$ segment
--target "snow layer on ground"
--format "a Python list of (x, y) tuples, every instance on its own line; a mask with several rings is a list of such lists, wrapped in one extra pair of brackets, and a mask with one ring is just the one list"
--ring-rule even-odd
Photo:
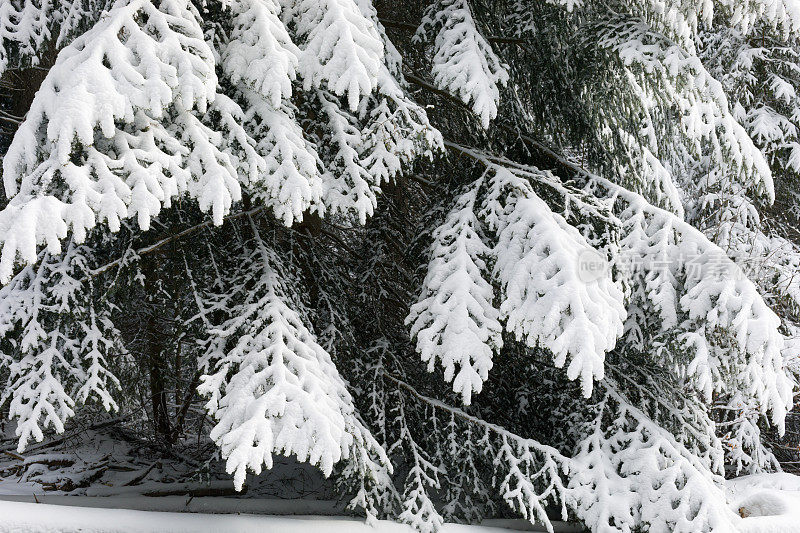
[[(248, 515), (221, 515), (141, 511), (117, 509), (107, 509), (2, 501), (0, 505), (0, 533), (162, 533), (310, 533), (414, 533), (408, 526), (382, 520), (376, 529), (353, 518), (287, 517)], [(441, 533), (509, 533), (509, 529), (495, 527), (446, 524)]]
[[(217, 511), (281, 512), (281, 502), (255, 499), (251, 501), (227, 498), (146, 497), (141, 495), (118, 495), (106, 497), (48, 495), (31, 496), (33, 490), (24, 495), (26, 484), (17, 484), (18, 494), (0, 494), (0, 533), (56, 532), (149, 533), (161, 532), (178, 533), (216, 533), (222, 531), (234, 533), (309, 533), (413, 533), (411, 527), (383, 520), (376, 529), (357, 519), (344, 517), (255, 515), (251, 514), (208, 514)], [(745, 517), (737, 522), (739, 533), (800, 533), (800, 477), (791, 474), (779, 473), (739, 477), (728, 482), (728, 499), (733, 510)], [(520, 521), (495, 521), (482, 526), (445, 525), (442, 533), (508, 533), (515, 530), (542, 531)], [(117, 507), (171, 508), (185, 512), (162, 512), (112, 508)], [(574, 525), (558, 524), (555, 531), (578, 531)], [(207, 511), (204, 515), (185, 511)], [(10, 484), (0, 484), (9, 492)], [(315, 502), (323, 507), (331, 502)], [(250, 503), (239, 508), (232, 504)], [(300, 505), (293, 511), (300, 511), (305, 505)], [(186, 502), (199, 505), (189, 508)], [(42, 503), (30, 503), (35, 499)], [(261, 501), (263, 506), (255, 505)]]
[[(46, 493), (42, 494), (40, 489), (32, 490), (26, 493), (3, 494), (1, 490), (4, 485), (0, 484), (0, 499), (4, 502), (37, 503), (52, 505), (93, 508), (120, 509), (161, 512), (243, 514), (314, 516), (334, 516), (342, 513), (334, 500), (313, 500), (291, 499), (285, 500), (266, 498), (196, 497), (191, 497), (183, 495), (155, 497), (141, 495), (87, 496), (54, 495)], [(4, 520), (0, 514), (0, 524)]]
[(800, 533), (800, 477), (792, 474), (784, 473), (760, 474), (736, 478), (728, 482), (729, 500), (734, 508), (744, 519), (740, 521), (739, 530), (744, 533)]

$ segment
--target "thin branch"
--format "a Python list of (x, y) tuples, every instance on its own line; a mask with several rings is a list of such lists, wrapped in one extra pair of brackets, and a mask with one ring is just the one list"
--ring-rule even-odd
[(493, 166), (501, 166), (513, 169), (515, 174), (534, 180), (538, 183), (553, 189), (570, 201), (574, 202), (583, 210), (600, 219), (619, 224), (618, 220), (610, 213), (601, 212), (601, 207), (592, 204), (581, 198), (580, 191), (571, 190), (557, 179), (548, 179), (547, 175), (532, 167), (525, 166), (500, 156), (485, 153), (476, 149), (445, 140), (444, 145), (448, 148), (477, 161), (489, 168)]
[(511, 432), (501, 426), (491, 423), (469, 414), (456, 407), (451, 406), (433, 398), (424, 395), (416, 390), (413, 386), (381, 369), (380, 372), (384, 378), (392, 382), (398, 387), (406, 391), (417, 399), (437, 409), (439, 409), (472, 424), (478, 425), (499, 435), (518, 442), (524, 445), (529, 446), (543, 453), (550, 455), (556, 460), (568, 464), (571, 460), (560, 453), (557, 449), (543, 444), (535, 440), (522, 437)]
[(406, 30), (412, 32), (416, 32), (418, 28), (416, 25), (399, 21), (387, 19), (380, 18), (379, 21), (384, 27), (400, 29)]
[[(516, 128), (506, 124), (494, 122), (494, 126), (513, 134), (519, 139), (536, 149), (537, 153), (551, 159), (554, 165), (558, 167), (563, 171), (575, 172), (585, 174), (587, 171), (578, 165), (567, 160), (539, 141), (521, 132)], [(472, 113), (472, 109), (461, 100), (448, 92), (439, 88), (412, 72), (406, 71), (403, 77), (408, 81), (421, 88), (434, 93), (442, 97), (452, 104), (457, 106)]]
[(21, 124), (24, 119), (24, 117), (11, 114), (1, 109), (0, 110), (0, 119), (14, 124)]
[[(186, 229), (180, 232), (160, 240), (152, 244), (139, 249), (134, 252), (135, 255), (140, 256), (147, 255), (155, 252), (167, 245), (186, 236), (213, 225), (213, 221), (208, 220)], [(125, 256), (105, 264), (95, 269), (90, 270), (89, 273), (93, 277), (103, 273), (123, 263), (128, 254), (126, 252)], [(256, 214), (264, 210), (266, 206), (260, 206), (250, 210), (229, 215), (223, 219), (228, 221)]]
[[(418, 29), (418, 26), (410, 23), (382, 18), (378, 20), (384, 27), (404, 30), (409, 32), (416, 33)], [(498, 44), (517, 44), (530, 42), (530, 39), (508, 37), (490, 36), (484, 36), (487, 42)]]
[(403, 75), (406, 80), (419, 87), (434, 93), (444, 98), (455, 105), (472, 113), (472, 109), (465, 103), (448, 92), (439, 88), (410, 71), (406, 71)]

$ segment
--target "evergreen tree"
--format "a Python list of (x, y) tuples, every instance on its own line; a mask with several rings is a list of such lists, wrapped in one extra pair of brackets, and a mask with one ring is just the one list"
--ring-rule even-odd
[[(403, 520), (423, 532), (437, 531), (444, 520), (469, 521), (511, 513), (550, 527), (554, 518), (578, 520), (594, 531), (735, 531), (739, 517), (730, 509), (722, 485), (724, 477), (781, 468), (773, 444), (785, 429), (800, 369), (800, 227), (800, 8), (790, 0), (633, 1), (629, 0), (439, 0), (428, 2), (269, 0), (9, 0), (0, 5), (0, 85), (17, 99), (1, 107), (4, 197), (0, 203), (0, 364), (6, 384), (0, 399), (16, 423), (20, 451), (51, 429), (60, 433), (86, 403), (134, 411), (135, 397), (149, 398), (138, 412), (168, 445), (184, 439), (190, 405), (199, 399), (214, 422), (207, 436), (215, 443), (237, 490), (281, 454), (318, 466), (365, 515)], [(20, 90), (17, 73), (46, 69), (39, 88)]]

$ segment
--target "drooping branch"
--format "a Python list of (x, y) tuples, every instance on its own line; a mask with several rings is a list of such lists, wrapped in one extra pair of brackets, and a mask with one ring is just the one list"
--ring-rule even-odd
[(399, 388), (404, 390), (419, 401), (441, 411), (445, 412), (468, 423), (479, 426), (496, 434), (501, 437), (529, 445), (544, 453), (551, 455), (554, 459), (566, 465), (570, 464), (570, 459), (560, 453), (557, 449), (540, 443), (534, 440), (524, 438), (509, 431), (501, 426), (491, 423), (469, 414), (458, 408), (449, 405), (439, 400), (432, 398), (421, 393), (408, 383), (396, 377), (384, 370), (379, 371), (383, 377), (393, 383)]
[[(142, 256), (151, 254), (171, 243), (193, 234), (203, 229), (214, 226), (213, 220), (207, 220), (203, 222), (185, 229), (177, 233), (162, 239), (150, 245), (140, 248), (133, 253), (137, 256)], [(123, 263), (126, 258), (122, 257), (94, 269), (90, 270), (90, 275), (95, 277)], [(266, 207), (260, 206), (253, 209), (232, 214), (225, 217), (224, 221), (232, 221), (247, 216), (251, 216), (261, 213)]]

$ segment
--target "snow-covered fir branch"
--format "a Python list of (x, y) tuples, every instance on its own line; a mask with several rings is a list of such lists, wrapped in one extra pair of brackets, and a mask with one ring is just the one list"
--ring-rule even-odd
[[(117, 411), (152, 443), (184, 461), (179, 449), (192, 449), (198, 473), (216, 463), (239, 492), (287, 462), (304, 463), (327, 479), (346, 512), (403, 522), (427, 533), (461, 522), (516, 516), (552, 529), (556, 520), (577, 521), (591, 531), (737, 531), (743, 524), (724, 488), (726, 477), (777, 470), (800, 461), (791, 439), (800, 429), (791, 411), (800, 376), (800, 9), (793, 0), (582, 0), (514, 1), (450, 0), (391, 2), (364, 0), (10, 0), (0, 3), (0, 150), (3, 185), (0, 211), (0, 404), (20, 453), (100, 411)], [(128, 482), (134, 486), (157, 467), (151, 465)]]

